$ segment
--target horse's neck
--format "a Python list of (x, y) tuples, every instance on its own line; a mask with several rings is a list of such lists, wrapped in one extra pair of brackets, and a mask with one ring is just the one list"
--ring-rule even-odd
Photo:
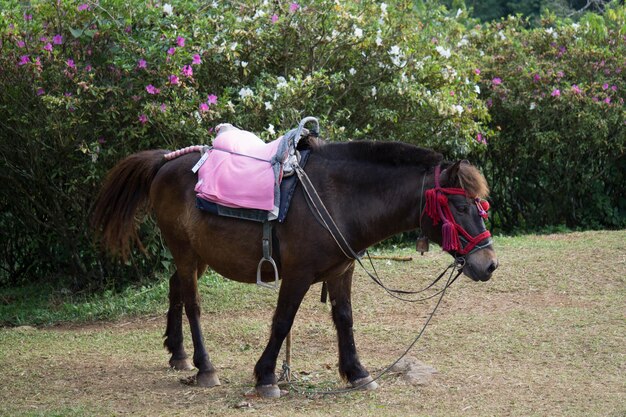
[(425, 177), (424, 169), (417, 167), (403, 167), (397, 168), (387, 167), (382, 169), (370, 170), (364, 170), (351, 180), (348, 176), (344, 183), (337, 184), (341, 191), (337, 197), (339, 205), (338, 210), (349, 241), (353, 244), (355, 250), (359, 251), (398, 233), (418, 228), (421, 209), (425, 203), (424, 191), (432, 186), (430, 176)]

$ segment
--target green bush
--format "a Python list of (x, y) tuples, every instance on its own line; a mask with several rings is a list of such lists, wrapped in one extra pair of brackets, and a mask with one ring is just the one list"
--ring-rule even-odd
[(577, 23), (557, 21), (553, 16), (545, 16), (539, 29), (527, 29), (527, 21), (522, 18), (510, 18), (483, 28), (476, 44), (476, 51), (484, 55), (482, 62), (483, 90), (492, 118), (492, 128), (499, 133), (489, 143), (484, 159), (493, 193), (496, 224), (505, 231), (534, 229), (562, 224), (570, 228), (626, 227), (626, 114), (624, 104), (626, 93), (626, 7), (608, 11), (604, 17), (590, 13)]
[(2, 271), (0, 283), (11, 284), (26, 280), (61, 281), (76, 288), (108, 285), (108, 281), (136, 280), (168, 265), (169, 258), (151, 222), (142, 227), (150, 258), (135, 256), (128, 265), (118, 266), (96, 250), (87, 224), (91, 201), (106, 170), (123, 157), (138, 150), (157, 147), (173, 149), (210, 141), (211, 128), (221, 122), (230, 122), (258, 133), (263, 139), (271, 140), (309, 114), (320, 118), (324, 136), (337, 140), (352, 138), (396, 139), (432, 146), (453, 156), (464, 156), (485, 146), (473, 139), (484, 132), (480, 123), (488, 118), (487, 108), (477, 97), (475, 64), (454, 48), (463, 38), (464, 26), (441, 8), (414, 9), (412, 1), (397, 0), (384, 4), (316, 0), (305, 3), (256, 1), (202, 3), (179, 1), (157, 5), (140, 1), (61, 2), (4, 0), (0, 23), (0, 158), (2, 162), (0, 264)]
[(146, 148), (175, 148), (211, 142), (213, 126), (229, 121), (271, 140), (309, 114), (320, 118), (324, 136), (333, 140), (363, 139), (400, 140), (434, 148), (451, 158), (468, 157), (481, 162), (493, 187), (494, 225), (500, 230), (531, 229), (564, 224), (570, 227), (621, 227), (626, 226), (624, 105), (624, 6), (616, 6), (603, 15), (587, 14), (576, 24), (546, 16), (540, 29), (531, 29), (523, 18), (512, 18), (480, 27), (461, 6), (450, 13), (434, 1), (391, 0), (386, 3), (315, 0), (299, 3), (290, 1), (244, 0), (236, 3), (172, 1), (168, 3), (113, 0), (66, 2), (4, 0), (0, 15), (0, 229), (0, 285), (12, 285), (26, 280), (55, 282), (75, 288), (116, 286), (119, 282), (137, 281), (169, 268), (171, 259), (152, 221), (142, 224), (141, 233), (151, 257), (135, 256), (124, 266), (99, 253), (88, 225), (89, 208), (105, 172), (124, 156)]

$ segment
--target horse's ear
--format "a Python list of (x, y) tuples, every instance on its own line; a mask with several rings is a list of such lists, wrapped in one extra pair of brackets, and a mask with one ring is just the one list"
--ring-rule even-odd
[(459, 160), (449, 167), (444, 170), (441, 175), (441, 180), (442, 186), (447, 187), (459, 187), (460, 185), (459, 175), (459, 171), (461, 163), (467, 163), (467, 161), (463, 161)]

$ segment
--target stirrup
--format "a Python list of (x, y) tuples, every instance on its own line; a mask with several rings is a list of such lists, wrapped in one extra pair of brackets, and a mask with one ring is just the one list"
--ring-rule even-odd
[[(256, 278), (257, 276), (256, 284), (262, 287), (277, 290), (279, 287), (279, 277), (276, 264), (272, 257), (268, 258), (269, 259), (263, 258), (261, 259), (257, 267), (257, 273)], [(266, 283), (261, 280), (261, 268), (264, 262), (268, 262), (273, 267), (274, 273), (274, 283)]]

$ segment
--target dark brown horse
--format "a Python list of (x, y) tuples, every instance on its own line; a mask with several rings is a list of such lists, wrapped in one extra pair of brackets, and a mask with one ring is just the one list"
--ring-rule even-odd
[[(488, 281), (498, 264), (475, 199), (486, 196), (488, 189), (484, 178), (477, 169), (465, 162), (443, 163), (441, 154), (402, 143), (374, 142), (328, 143), (311, 139), (301, 141), (301, 145), (311, 147), (311, 153), (305, 170), (347, 241), (357, 253), (392, 235), (420, 227), (431, 240), (440, 243), (451, 223), (463, 229), (459, 247), (447, 250), (453, 255), (464, 259), (463, 273), (476, 281)], [(107, 249), (123, 257), (128, 255), (133, 242), (138, 243), (136, 213), (146, 207), (152, 210), (177, 268), (170, 280), (169, 308), (164, 344), (171, 354), (170, 365), (177, 369), (191, 369), (192, 365), (183, 347), (182, 318), (183, 306), (190, 324), (194, 350), (193, 363), (198, 370), (197, 383), (206, 387), (220, 384), (218, 377), (204, 345), (200, 322), (200, 305), (197, 282), (208, 266), (225, 277), (241, 282), (255, 283), (257, 265), (262, 255), (262, 227), (260, 223), (213, 215), (196, 208), (194, 186), (198, 177), (190, 170), (199, 159), (198, 152), (165, 162), (163, 149), (135, 153), (120, 162), (109, 172), (95, 204), (92, 219)], [(351, 286), (355, 261), (345, 256), (331, 236), (312, 215), (301, 186), (297, 186), (286, 221), (274, 227), (279, 246), (275, 252), (282, 281), (268, 344), (255, 366), (256, 386), (260, 395), (268, 397), (280, 396), (275, 374), (277, 357), (303, 298), (312, 284), (325, 281), (332, 304), (332, 317), (337, 331), (340, 375), (355, 386), (372, 380), (358, 358), (352, 331)], [(431, 217), (424, 208), (430, 196), (432, 204), (444, 203), (450, 219)], [(273, 272), (269, 268), (263, 271), (263, 281), (273, 281)], [(445, 188), (463, 188), (462, 193), (445, 193)], [(474, 236), (473, 250), (463, 250)], [(375, 381), (366, 386), (375, 389)]]

